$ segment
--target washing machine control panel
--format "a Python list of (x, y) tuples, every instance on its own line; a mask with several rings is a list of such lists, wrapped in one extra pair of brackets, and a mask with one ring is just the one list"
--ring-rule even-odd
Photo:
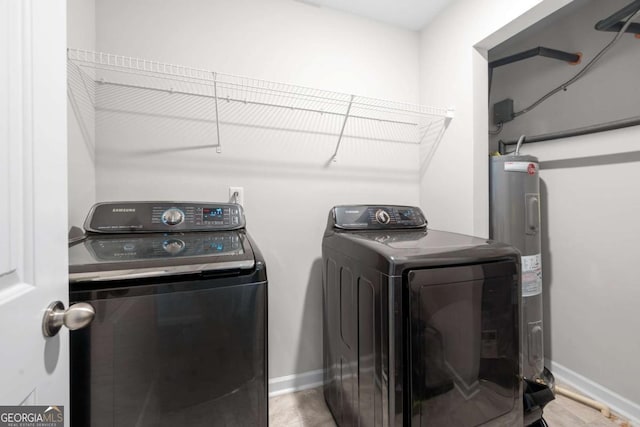
[(153, 202), (108, 202), (95, 205), (86, 220), (84, 227), (88, 232), (103, 233), (167, 232), (235, 230), (244, 228), (246, 224), (242, 206), (237, 204), (223, 203)]
[(408, 206), (382, 205), (352, 205), (350, 206), (337, 206), (332, 209), (329, 220), (333, 222), (333, 228), (349, 230), (388, 229), (411, 229), (426, 228), (427, 222), (420, 208)]

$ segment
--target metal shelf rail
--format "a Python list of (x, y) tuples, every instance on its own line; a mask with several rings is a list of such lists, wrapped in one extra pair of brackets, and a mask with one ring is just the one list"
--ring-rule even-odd
[[(67, 52), (69, 71), (69, 94), (74, 111), (78, 116), (81, 104), (92, 106), (96, 110), (103, 108), (119, 108), (117, 97), (148, 97), (147, 92), (189, 99), (203, 99), (210, 103), (213, 110), (207, 120), (215, 124), (215, 146), (218, 153), (222, 151), (220, 129), (225, 123), (222, 116), (226, 112), (234, 112), (236, 124), (239, 116), (249, 121), (255, 119), (257, 109), (270, 111), (262, 123), (270, 117), (279, 120), (300, 121), (301, 114), (309, 114), (329, 120), (332, 133), (338, 137), (331, 161), (337, 159), (341, 143), (345, 138), (356, 138), (401, 143), (420, 144), (435, 135), (437, 140), (429, 141), (436, 148), (453, 116), (453, 109), (409, 104), (239, 76), (124, 56), (70, 48)], [(109, 96), (100, 98), (95, 95), (97, 89), (108, 85), (112, 90)], [(180, 114), (199, 114), (199, 120), (204, 120), (201, 110), (192, 105)], [(154, 105), (154, 114), (169, 113), (163, 106)], [(173, 114), (177, 114), (174, 106), (167, 106)], [(244, 116), (236, 112), (246, 107)], [(138, 106), (145, 104), (143, 100), (137, 102)]]

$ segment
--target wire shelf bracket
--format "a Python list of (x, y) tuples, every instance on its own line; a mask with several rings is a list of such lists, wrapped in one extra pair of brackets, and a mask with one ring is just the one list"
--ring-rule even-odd
[(354, 95), (351, 95), (349, 103), (347, 108), (338, 139), (335, 150), (332, 156), (331, 160), (336, 163), (338, 153), (342, 140), (347, 122), (353, 103)]
[(219, 112), (217, 92), (217, 73), (213, 71), (214, 83), (214, 95), (215, 111), (216, 133), (217, 141), (216, 152), (221, 154), (222, 150), (220, 136), (219, 116)]

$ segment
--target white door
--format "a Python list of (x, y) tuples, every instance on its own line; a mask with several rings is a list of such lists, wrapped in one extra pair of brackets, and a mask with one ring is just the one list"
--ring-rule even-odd
[(64, 327), (54, 338), (44, 338), (42, 330), (42, 317), (50, 302), (58, 300), (68, 303), (66, 228), (67, 224), (66, 165), (66, 4), (64, 0), (0, 0), (0, 394), (0, 405), (63, 405), (68, 420), (69, 401), (68, 330)]

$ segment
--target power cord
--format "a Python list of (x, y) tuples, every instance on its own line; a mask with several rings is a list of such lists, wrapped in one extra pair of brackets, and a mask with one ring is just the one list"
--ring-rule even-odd
[(568, 86), (574, 83), (578, 80), (611, 48), (615, 45), (624, 34), (634, 18), (640, 15), (640, 8), (630, 16), (611, 42), (608, 43), (602, 50), (598, 52), (594, 58), (590, 61), (575, 75), (570, 79), (552, 90), (527, 107), (513, 114), (514, 118), (524, 114), (530, 111), (550, 97), (562, 90), (566, 90)]
[(502, 131), (503, 127), (503, 123), (501, 122), (496, 125), (498, 127), (494, 130), (489, 130), (489, 134), (492, 135), (497, 135)]

